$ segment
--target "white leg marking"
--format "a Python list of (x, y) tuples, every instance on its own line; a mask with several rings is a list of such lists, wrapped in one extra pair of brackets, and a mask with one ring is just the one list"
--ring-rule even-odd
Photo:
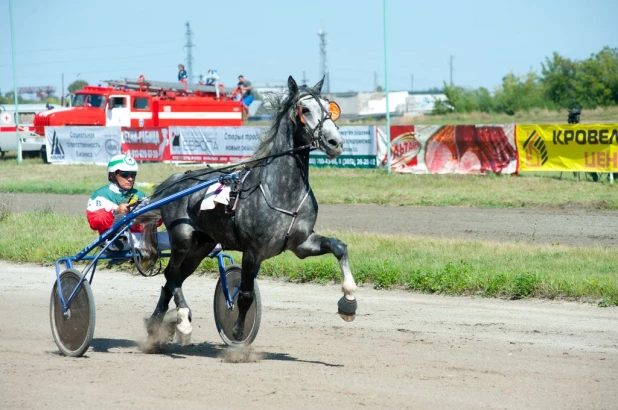
[(352, 274), (347, 257), (343, 257), (340, 262), (340, 264), (342, 275), (342, 290), (346, 299), (350, 301), (354, 300), (355, 296), (352, 294), (356, 291), (356, 286), (355, 281)]
[(177, 323), (176, 328), (182, 338), (190, 337), (192, 330), (192, 326), (189, 320), (189, 316), (190, 310), (189, 308), (177, 308)]

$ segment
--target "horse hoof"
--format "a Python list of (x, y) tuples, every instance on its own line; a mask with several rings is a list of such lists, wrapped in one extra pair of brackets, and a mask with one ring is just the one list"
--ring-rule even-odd
[(357, 302), (356, 299), (349, 301), (343, 295), (338, 302), (338, 312), (342, 319), (347, 322), (351, 322), (355, 319), (357, 306)]
[(236, 324), (233, 328), (232, 331), (232, 335), (236, 341), (240, 341), (243, 339), (244, 333), (244, 324), (240, 325)]
[(191, 334), (185, 334), (181, 332), (177, 332), (176, 335), (178, 342), (181, 346), (185, 346), (190, 344), (191, 342)]
[(340, 317), (346, 322), (351, 322), (355, 320), (356, 315), (349, 315), (344, 313), (340, 311), (338, 311)]
[(157, 320), (153, 320), (152, 318), (148, 319), (144, 319), (144, 323), (149, 337), (151, 337), (159, 333), (160, 328), (161, 326), (161, 322)]

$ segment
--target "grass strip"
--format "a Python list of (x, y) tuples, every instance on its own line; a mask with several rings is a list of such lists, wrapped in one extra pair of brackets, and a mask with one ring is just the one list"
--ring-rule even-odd
[[(534, 243), (500, 243), (368, 234), (339, 234), (331, 231), (328, 235), (338, 237), (348, 244), (351, 264), (357, 283), (372, 286), (377, 289), (399, 288), (417, 292), (450, 295), (474, 295), (509, 299), (536, 298), (562, 299), (598, 302), (602, 306), (618, 306), (618, 271), (615, 249), (607, 247), (568, 247), (561, 245), (542, 245)], [(32, 213), (17, 214), (0, 210), (0, 259), (18, 262), (38, 263), (51, 266), (56, 259), (75, 254), (94, 239), (95, 235), (89, 228), (82, 217), (60, 215), (44, 210)], [(293, 282), (307, 282), (326, 283), (341, 281), (338, 262), (331, 254), (302, 260), (287, 252), (263, 263), (260, 275), (280, 278)], [(201, 273), (216, 273), (216, 260), (205, 260), (197, 270)], [(238, 262), (242, 259), (238, 252), (230, 252)]]
[[(385, 170), (346, 169), (332, 168), (320, 169), (312, 168), (310, 177), (312, 188), (321, 204), (383, 204), (403, 206), (463, 206), (493, 208), (524, 208), (618, 210), (618, 183), (610, 184), (605, 179), (598, 183), (586, 182), (585, 174), (561, 173), (542, 173), (514, 176), (486, 175), (429, 175), (387, 174)], [(106, 184), (105, 167), (90, 165), (53, 165), (38, 163), (34, 160), (25, 160), (22, 165), (0, 160), (0, 192), (72, 194), (91, 195), (94, 190)], [(200, 165), (178, 167), (171, 164), (141, 164), (136, 186), (150, 195), (154, 185), (161, 183), (171, 174), (205, 167)]]

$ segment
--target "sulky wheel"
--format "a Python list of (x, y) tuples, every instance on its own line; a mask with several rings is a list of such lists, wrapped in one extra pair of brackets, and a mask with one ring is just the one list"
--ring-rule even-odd
[(132, 257), (134, 265), (138, 271), (142, 276), (148, 277), (157, 275), (161, 272), (162, 266), (161, 259), (153, 257), (152, 255), (146, 258), (143, 257), (142, 250), (137, 247), (133, 235), (129, 233), (129, 239)]
[[(214, 296), (214, 315), (216, 326), (221, 338), (227, 345), (236, 346), (250, 345), (257, 335), (259, 329), (261, 318), (261, 298), (257, 281), (254, 284), (254, 300), (246, 315), (243, 337), (243, 340), (236, 340), (233, 336), (232, 331), (238, 315), (238, 310), (237, 303), (238, 295), (233, 299), (235, 309), (231, 310), (227, 308), (226, 300), (222, 288), (221, 279), (219, 279), (216, 286)], [(241, 267), (238, 265), (231, 265), (226, 268), (226, 278), (230, 296), (234, 295), (241, 283)]]
[[(56, 344), (62, 353), (67, 356), (78, 357), (83, 355), (90, 345), (93, 338), (95, 325), (95, 310), (93, 294), (89, 282), (85, 279), (81, 284), (69, 306), (67, 314), (63, 314), (62, 304), (58, 292), (58, 281), (54, 285), (51, 295), (50, 304), (50, 320), (53, 336)], [(75, 269), (67, 269), (60, 274), (60, 281), (65, 302), (80, 282), (81, 273)]]
[(151, 257), (146, 259), (147, 258), (142, 258), (142, 255), (139, 249), (136, 249), (132, 252), (134, 265), (138, 271), (142, 276), (148, 277), (158, 275), (161, 271), (162, 267), (162, 263), (160, 258), (155, 259)]

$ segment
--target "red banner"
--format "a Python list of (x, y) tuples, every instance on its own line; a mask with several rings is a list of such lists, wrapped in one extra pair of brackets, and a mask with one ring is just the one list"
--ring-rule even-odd
[(145, 127), (141, 128), (122, 128), (121, 133), (122, 152), (130, 155), (139, 161), (154, 161), (158, 162), (171, 160), (169, 144), (169, 132), (167, 127)]
[(489, 172), (508, 174), (517, 172), (517, 155), (514, 125), (449, 125), (445, 126), (391, 126), (391, 144), (392, 170), (397, 172), (441, 174), (446, 173), (473, 174), (485, 174)]

